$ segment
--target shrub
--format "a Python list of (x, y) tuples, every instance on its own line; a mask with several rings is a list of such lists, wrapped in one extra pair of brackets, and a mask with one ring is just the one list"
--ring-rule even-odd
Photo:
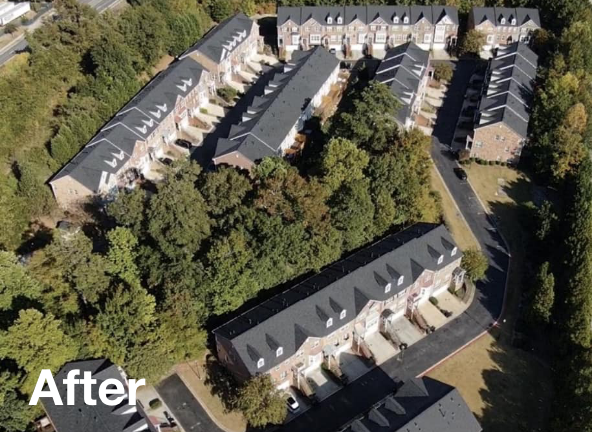
[(438, 81), (450, 81), (453, 75), (453, 70), (451, 65), (447, 63), (438, 63), (434, 68), (434, 79)]
[(200, 113), (204, 114), (208, 114), (208, 110), (205, 108), (200, 108)]
[(162, 403), (160, 399), (156, 398), (154, 399), (152, 399), (149, 403), (149, 407), (152, 409), (156, 409), (161, 407), (162, 405)]
[(429, 296), (429, 300), (431, 304), (432, 303), (434, 306), (438, 306), (438, 302), (439, 303), (437, 298), (431, 296), (430, 298)]
[(237, 90), (231, 87), (227, 86), (220, 88), (217, 91), (218, 96), (219, 96), (224, 100), (229, 103), (233, 101), (237, 96), (238, 94)]

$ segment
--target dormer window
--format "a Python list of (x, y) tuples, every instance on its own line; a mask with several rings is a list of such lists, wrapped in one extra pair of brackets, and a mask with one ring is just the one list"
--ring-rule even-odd
[(505, 25), (506, 21), (505, 18), (502, 17), (500, 21), (501, 26), (502, 25)]
[(394, 16), (393, 19), (393, 23), (398, 24), (399, 22), (399, 18), (398, 16)]
[(516, 19), (513, 18), (511, 21), (511, 25), (516, 25)]
[(457, 252), (458, 248), (456, 247), (454, 247), (451, 252), (451, 256), (455, 256)]
[(327, 17), (327, 24), (332, 24), (333, 20), (332, 21), (332, 17)]
[(340, 314), (340, 319), (343, 320), (346, 316), (346, 311), (345, 309), (341, 311)]
[(257, 368), (259, 369), (264, 366), (265, 363), (263, 358), (260, 358), (257, 362)]
[(409, 23), (409, 19), (408, 17), (404, 17), (403, 21), (406, 25), (407, 24)]
[(403, 284), (404, 280), (404, 276), (402, 274), (398, 279), (397, 285), (400, 286)]
[(442, 264), (443, 260), (443, 255), (440, 255), (438, 258), (437, 262), (438, 264)]
[(333, 322), (332, 318), (328, 318), (326, 322), (326, 327), (328, 328), (332, 326)]
[(276, 357), (281, 357), (279, 356), (283, 355), (283, 347), (278, 347), (276, 351)]
[(342, 24), (343, 22), (343, 21), (342, 17), (338, 17), (337, 20), (337, 24)]
[(389, 293), (391, 290), (391, 285), (389, 282), (385, 287), (385, 293)]

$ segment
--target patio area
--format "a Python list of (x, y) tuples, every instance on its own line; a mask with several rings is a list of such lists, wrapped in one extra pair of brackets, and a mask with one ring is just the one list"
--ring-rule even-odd
[(452, 295), (449, 291), (445, 291), (436, 297), (438, 301), (438, 305), (441, 309), (446, 310), (452, 312), (452, 316), (448, 320), (453, 319), (463, 313), (468, 307), (469, 303), (464, 303), (460, 298), (453, 294)]
[(321, 401), (325, 399), (334, 393), (342, 387), (338, 384), (329, 375), (323, 368), (319, 367), (306, 374), (306, 378), (315, 394), (317, 399)]
[(348, 378), (349, 382), (351, 382), (363, 375), (372, 369), (372, 368), (363, 358), (352, 351), (348, 350), (340, 354), (339, 358), (339, 362), (341, 370)]
[(399, 352), (380, 332), (377, 332), (365, 337), (365, 340), (370, 348), (374, 356), (377, 365), (379, 365), (393, 357)]

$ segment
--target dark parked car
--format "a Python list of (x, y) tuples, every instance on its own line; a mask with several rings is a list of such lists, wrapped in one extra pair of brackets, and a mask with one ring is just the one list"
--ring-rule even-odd
[(189, 141), (182, 139), (177, 139), (175, 142), (176, 145), (183, 148), (187, 149), (191, 149), (192, 147), (191, 141), (190, 143)]
[(465, 171), (461, 168), (455, 168), (454, 171), (456, 175), (460, 180), (465, 181), (467, 180), (467, 175)]
[(336, 54), (336, 50), (335, 48), (331, 48), (329, 51), (330, 53), (335, 54)]

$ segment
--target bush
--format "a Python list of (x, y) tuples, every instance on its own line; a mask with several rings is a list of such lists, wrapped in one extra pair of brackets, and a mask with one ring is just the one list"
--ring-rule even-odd
[(162, 402), (160, 399), (156, 398), (154, 399), (152, 399), (149, 403), (149, 407), (152, 409), (157, 409), (161, 407), (162, 406)]
[(453, 74), (453, 70), (451, 65), (447, 63), (438, 63), (434, 68), (434, 79), (438, 81), (438, 82), (443, 81), (449, 82), (452, 78)]
[(438, 299), (432, 296), (430, 297), (429, 298), (430, 304), (431, 302), (434, 306), (438, 306)]
[(220, 88), (217, 91), (218, 96), (219, 96), (224, 100), (229, 103), (233, 101), (237, 96), (238, 94), (237, 90), (231, 87), (227, 86)]
[(205, 108), (200, 108), (200, 113), (204, 114), (208, 114), (208, 110)]
[(489, 266), (488, 258), (479, 250), (474, 248), (472, 248), (465, 251), (463, 255), (461, 263), (461, 267), (466, 271), (466, 275), (469, 280), (473, 282), (479, 281), (484, 279), (487, 270)]

